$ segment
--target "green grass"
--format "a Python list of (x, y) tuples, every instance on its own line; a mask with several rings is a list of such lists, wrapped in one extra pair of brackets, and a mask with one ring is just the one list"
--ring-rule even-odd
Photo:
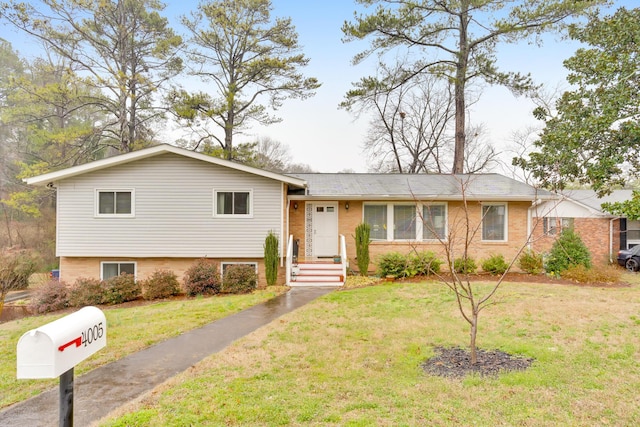
[[(130, 308), (105, 308), (104, 312), (107, 319), (107, 346), (77, 366), (75, 372), (79, 375), (97, 367), (119, 359), (129, 354), (181, 333), (204, 325), (217, 319), (225, 317), (273, 297), (286, 289), (273, 287), (268, 290), (257, 291), (251, 294), (213, 297), (206, 298), (198, 297), (189, 299), (158, 302)], [(69, 313), (58, 314), (31, 317), (0, 324), (0, 408), (10, 405), (33, 396), (56, 385), (59, 380), (16, 380), (16, 349), (19, 338), (26, 332), (64, 316)]]
[(433, 354), (434, 346), (467, 346), (469, 329), (460, 316), (450, 293), (444, 286), (432, 283), (395, 283), (330, 293), (248, 336), (169, 381), (137, 401), (125, 406), (101, 425), (116, 426), (247, 425), (270, 426), (286, 425), (395, 426), (442, 425), (502, 425), (543, 426), (640, 425), (637, 394), (640, 389), (640, 369), (637, 362), (640, 355), (640, 286), (609, 288), (532, 284), (504, 284), (495, 304), (481, 314), (478, 346), (535, 358), (534, 365), (524, 372), (504, 373), (496, 377), (469, 376), (459, 381), (426, 375), (418, 365)]

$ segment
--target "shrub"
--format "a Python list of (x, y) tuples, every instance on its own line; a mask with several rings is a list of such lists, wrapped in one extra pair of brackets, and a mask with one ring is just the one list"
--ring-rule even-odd
[(572, 265), (562, 272), (561, 277), (565, 279), (574, 280), (581, 283), (615, 283), (620, 280), (621, 270), (613, 266), (609, 266), (596, 268), (588, 268), (581, 264), (579, 265)]
[(199, 259), (185, 272), (184, 285), (185, 291), (189, 296), (202, 295), (214, 295), (219, 293), (221, 289), (221, 282), (217, 264), (211, 261), (204, 259)]
[(488, 272), (492, 274), (499, 274), (501, 275), (505, 273), (509, 267), (504, 258), (503, 254), (495, 254), (490, 257), (482, 262), (482, 267), (483, 271)]
[(69, 293), (67, 285), (63, 282), (56, 280), (51, 280), (34, 290), (31, 295), (29, 307), (32, 312), (39, 314), (61, 310), (69, 306)]
[(229, 265), (225, 270), (223, 280), (222, 291), (229, 293), (234, 293), (238, 294), (251, 292), (257, 288), (257, 282), (258, 278), (254, 267), (250, 265), (237, 264), (235, 265)]
[(550, 252), (545, 266), (545, 270), (550, 273), (561, 273), (566, 270), (572, 265), (582, 265), (588, 269), (591, 267), (591, 256), (589, 251), (581, 239), (579, 235), (575, 233), (572, 229), (568, 228), (562, 231), (554, 243)]
[(474, 274), (477, 270), (477, 266), (474, 259), (471, 257), (458, 258), (454, 260), (454, 270), (456, 273), (469, 274)]
[(266, 281), (268, 286), (276, 285), (278, 273), (278, 263), (279, 259), (278, 248), (278, 237), (270, 230), (265, 240), (264, 249), (265, 275)]
[(410, 263), (412, 267), (411, 269), (416, 272), (416, 275), (423, 275), (436, 274), (440, 272), (440, 268), (443, 263), (440, 259), (438, 259), (435, 253), (430, 251), (424, 251), (415, 253), (410, 256)]
[(103, 304), (105, 303), (104, 296), (104, 286), (103, 282), (97, 279), (89, 278), (78, 278), (69, 290), (69, 302), (70, 306), (77, 307)]
[(4, 297), (7, 292), (14, 290), (20, 290), (28, 288), (30, 276), (36, 271), (38, 263), (36, 256), (30, 251), (23, 250), (19, 251), (4, 251), (0, 252), (0, 296)]
[(366, 223), (361, 223), (356, 227), (355, 232), (356, 258), (360, 275), (367, 277), (370, 260), (369, 250), (370, 238), (370, 225)]
[(145, 300), (150, 300), (164, 298), (179, 294), (181, 290), (177, 276), (173, 271), (165, 270), (155, 270), (149, 277), (140, 283), (142, 296)]
[(544, 268), (543, 255), (530, 249), (526, 249), (528, 250), (523, 251), (518, 260), (518, 267), (525, 272), (531, 274), (540, 274), (544, 272)]
[(110, 278), (103, 283), (103, 301), (108, 304), (119, 304), (137, 299), (140, 295), (140, 285), (135, 280), (134, 275), (124, 273), (122, 275), (116, 276)]
[(390, 252), (380, 255), (377, 259), (376, 263), (377, 267), (377, 276), (383, 277), (392, 276), (396, 278), (400, 278), (405, 277), (408, 264), (407, 256), (397, 252)]

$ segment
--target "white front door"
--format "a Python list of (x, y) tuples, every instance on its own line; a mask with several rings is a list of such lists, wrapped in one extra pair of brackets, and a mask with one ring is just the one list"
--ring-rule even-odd
[(338, 203), (313, 203), (313, 256), (318, 257), (330, 257), (338, 254)]

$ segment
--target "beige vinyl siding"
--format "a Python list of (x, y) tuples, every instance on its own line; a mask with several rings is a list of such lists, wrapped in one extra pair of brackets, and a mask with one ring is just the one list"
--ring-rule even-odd
[[(282, 184), (278, 181), (172, 154), (165, 154), (63, 180), (58, 185), (58, 243), (57, 252), (58, 256), (174, 257), (262, 257), (264, 240), (270, 229), (281, 235)], [(135, 189), (135, 216), (131, 218), (106, 218), (96, 217), (95, 203), (96, 189)], [(251, 190), (253, 213), (251, 218), (222, 218), (213, 216), (214, 189), (229, 190)]]

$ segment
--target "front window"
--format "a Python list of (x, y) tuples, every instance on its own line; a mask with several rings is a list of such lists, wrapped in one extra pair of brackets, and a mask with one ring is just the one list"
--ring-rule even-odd
[(423, 205), (423, 240), (444, 240), (446, 237), (446, 205), (442, 204)]
[(136, 264), (133, 262), (101, 262), (101, 276), (102, 280), (107, 280), (113, 277), (118, 276), (122, 274), (130, 274), (135, 277), (136, 268)]
[(495, 204), (491, 205), (482, 205), (482, 239), (489, 241), (506, 241), (507, 207), (505, 204)]
[(394, 240), (407, 240), (416, 238), (416, 209), (414, 205), (394, 205), (393, 209), (394, 227)]
[(364, 205), (364, 216), (363, 221), (369, 225), (371, 230), (370, 233), (370, 238), (373, 240), (387, 240), (387, 205)]
[(543, 220), (544, 233), (547, 235), (556, 235), (564, 229), (572, 229), (574, 224), (574, 218), (566, 217), (544, 217)]
[(133, 216), (133, 190), (97, 190), (97, 212), (98, 216)]
[(215, 191), (214, 199), (215, 203), (215, 209), (214, 211), (216, 216), (249, 216), (252, 214), (251, 209), (251, 191)]

